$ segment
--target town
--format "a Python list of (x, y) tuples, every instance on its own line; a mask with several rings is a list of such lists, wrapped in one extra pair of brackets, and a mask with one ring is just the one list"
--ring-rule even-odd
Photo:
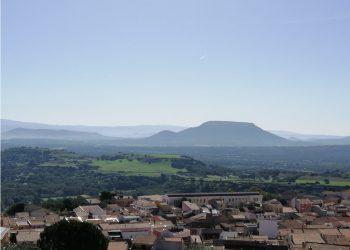
[(326, 191), (317, 196), (307, 195), (293, 197), (286, 206), (276, 199), (267, 200), (258, 192), (226, 192), (204, 193), (172, 193), (161, 195), (147, 195), (135, 197), (103, 191), (99, 197), (83, 197), (84, 205), (80, 205), (71, 210), (55, 211), (33, 204), (25, 204), (21, 211), (1, 215), (1, 241), (2, 249), (12, 246), (27, 247), (22, 249), (37, 249), (37, 243), (44, 229), (60, 221), (66, 221), (70, 223), (74, 221), (90, 223), (100, 230), (108, 242), (108, 250), (141, 249), (168, 250), (199, 249), (261, 249), (323, 250), (350, 250), (350, 190), (340, 192)]

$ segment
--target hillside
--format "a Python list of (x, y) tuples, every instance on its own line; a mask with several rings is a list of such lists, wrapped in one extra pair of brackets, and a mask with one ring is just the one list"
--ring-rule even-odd
[(154, 146), (232, 146), (285, 146), (293, 144), (286, 139), (282, 138), (264, 130), (263, 130), (252, 123), (240, 122), (216, 121), (210, 121), (204, 123), (197, 127), (186, 129), (176, 133), (168, 131), (164, 131), (145, 139), (141, 142), (145, 145)]
[[(175, 154), (149, 154), (117, 153), (95, 157), (88, 156), (62, 150), (53, 150), (42, 148), (31, 148), (21, 147), (8, 149), (1, 151), (1, 179), (2, 183), (1, 198), (1, 205), (3, 209), (16, 202), (31, 201), (43, 198), (81, 195), (86, 194), (96, 195), (102, 190), (115, 190), (122, 192), (144, 193), (145, 190), (162, 192), (171, 191), (181, 191), (185, 182), (195, 178), (205, 178), (209, 175), (216, 175), (225, 176), (233, 174), (232, 170), (224, 167), (209, 165), (189, 157)], [(182, 191), (191, 191), (187, 189)]]

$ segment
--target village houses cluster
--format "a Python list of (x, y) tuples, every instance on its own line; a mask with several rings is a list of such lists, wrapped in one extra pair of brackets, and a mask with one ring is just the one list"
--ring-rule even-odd
[(88, 205), (77, 207), (68, 213), (55, 213), (39, 206), (31, 204), (26, 204), (24, 212), (16, 213), (14, 217), (6, 216), (1, 217), (1, 243), (5, 244), (11, 241), (17, 244), (35, 245), (45, 227), (51, 225), (60, 220), (76, 221), (85, 221), (93, 224), (100, 229), (104, 236), (109, 239), (109, 250), (143, 249), (166, 250), (199, 249), (273, 249), (313, 250), (317, 249), (336, 250), (350, 250), (350, 190), (341, 192), (324, 192), (317, 197), (313, 196), (300, 196), (289, 200), (286, 205), (275, 199), (263, 201), (263, 196), (257, 192), (201, 193), (184, 193), (133, 197), (121, 195), (114, 196), (109, 203), (102, 206), (100, 200), (94, 197), (86, 197)]

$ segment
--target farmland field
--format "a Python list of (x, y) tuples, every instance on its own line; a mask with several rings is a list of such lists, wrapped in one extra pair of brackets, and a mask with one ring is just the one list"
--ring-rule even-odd
[(308, 176), (304, 178), (302, 177), (296, 180), (296, 183), (299, 184), (315, 184), (317, 181), (320, 185), (339, 186), (350, 186), (350, 180), (343, 178), (327, 178), (329, 179), (329, 183), (326, 183), (324, 179), (320, 178), (312, 178)]
[(171, 159), (178, 159), (182, 158), (182, 156), (177, 154), (165, 154), (155, 153), (153, 154), (147, 154), (147, 156), (149, 156), (153, 158)]
[(156, 176), (160, 176), (161, 173), (166, 174), (175, 174), (179, 171), (185, 171), (183, 170), (171, 167), (171, 162), (165, 160), (160, 162), (150, 163), (143, 162), (133, 159), (134, 160), (124, 159), (120, 159), (118, 160), (96, 160), (92, 161), (92, 165), (99, 167), (101, 171), (106, 171), (119, 172), (128, 175)]

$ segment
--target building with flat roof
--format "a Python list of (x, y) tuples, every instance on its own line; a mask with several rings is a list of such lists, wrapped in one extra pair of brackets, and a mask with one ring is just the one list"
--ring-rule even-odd
[(237, 207), (242, 204), (251, 203), (257, 203), (261, 204), (262, 202), (263, 196), (257, 192), (223, 192), (219, 193), (179, 193), (167, 194), (163, 196), (163, 201), (170, 205), (179, 206), (183, 203), (181, 202), (185, 200), (194, 203), (200, 206), (207, 204), (211, 200), (217, 200), (222, 202), (226, 207), (230, 206), (231, 207)]

